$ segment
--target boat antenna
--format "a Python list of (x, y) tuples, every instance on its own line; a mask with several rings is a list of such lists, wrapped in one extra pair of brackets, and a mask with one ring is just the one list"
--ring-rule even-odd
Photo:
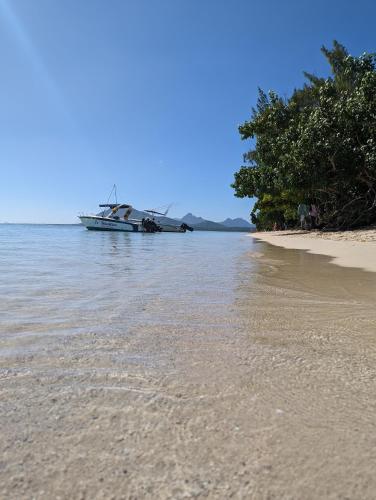
[(168, 213), (173, 204), (171, 203), (170, 203), (167, 208), (165, 212), (165, 216), (167, 216)]
[(118, 204), (117, 197), (117, 189), (116, 184), (114, 184), (109, 195), (107, 202), (108, 205), (110, 200), (110, 199), (113, 193), (114, 193), (115, 199), (115, 203)]

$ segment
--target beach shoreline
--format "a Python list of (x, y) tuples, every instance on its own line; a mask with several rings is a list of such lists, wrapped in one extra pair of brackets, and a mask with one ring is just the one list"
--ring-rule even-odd
[(328, 232), (293, 230), (266, 232), (258, 232), (252, 233), (252, 237), (270, 244), (288, 249), (303, 250), (313, 254), (319, 254), (331, 257), (331, 263), (344, 267), (348, 267), (359, 268), (367, 271), (376, 272), (376, 228), (348, 231)]

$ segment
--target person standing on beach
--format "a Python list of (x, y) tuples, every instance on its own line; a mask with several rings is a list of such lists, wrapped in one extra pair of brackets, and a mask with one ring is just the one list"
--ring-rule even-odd
[(300, 221), (301, 229), (305, 228), (306, 224), (306, 219), (309, 214), (309, 211), (307, 205), (303, 203), (300, 203), (298, 207), (298, 214)]
[(317, 228), (317, 224), (318, 210), (317, 206), (315, 204), (311, 204), (309, 212), (310, 217), (311, 221), (311, 229), (313, 229)]

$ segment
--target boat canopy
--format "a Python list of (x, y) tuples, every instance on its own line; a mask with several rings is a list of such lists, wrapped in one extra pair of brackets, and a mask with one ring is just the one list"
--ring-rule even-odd
[(120, 209), (125, 208), (129, 208), (132, 206), (128, 204), (100, 204), (99, 207), (104, 208), (108, 208), (112, 209), (115, 208)]

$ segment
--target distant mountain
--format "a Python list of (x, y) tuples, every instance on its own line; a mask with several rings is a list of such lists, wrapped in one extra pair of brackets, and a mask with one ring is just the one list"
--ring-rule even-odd
[(189, 213), (179, 220), (186, 223), (191, 226), (196, 230), (217, 231), (250, 231), (255, 227), (249, 223), (245, 220), (240, 218), (232, 219), (228, 218), (224, 221), (219, 223), (217, 222), (207, 220), (196, 216), (191, 213)]
[(202, 223), (207, 221), (201, 217), (194, 216), (192, 213), (188, 213), (182, 218), (181, 219), (182, 222), (184, 222), (189, 225), (194, 225)]
[(240, 218), (230, 219), (232, 218), (228, 218), (224, 221), (219, 223), (222, 225), (233, 228), (237, 227), (242, 228), (247, 228), (249, 229), (253, 227), (249, 222), (244, 219)]

